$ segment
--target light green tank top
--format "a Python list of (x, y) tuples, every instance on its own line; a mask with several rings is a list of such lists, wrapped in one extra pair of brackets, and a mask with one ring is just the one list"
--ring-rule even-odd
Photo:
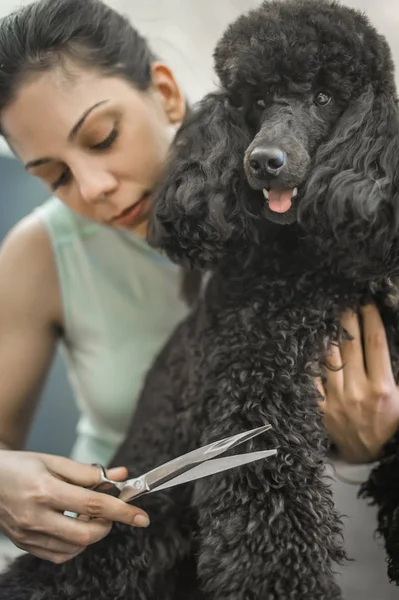
[(49, 233), (54, 253), (60, 284), (63, 307), (65, 334), (62, 344), (69, 377), (80, 413), (76, 440), (71, 457), (82, 462), (107, 464), (124, 438), (141, 390), (144, 378), (155, 357), (175, 327), (187, 314), (188, 308), (181, 294), (182, 272), (179, 268), (132, 233), (105, 227), (87, 220), (72, 212), (57, 199), (52, 198), (36, 210)]

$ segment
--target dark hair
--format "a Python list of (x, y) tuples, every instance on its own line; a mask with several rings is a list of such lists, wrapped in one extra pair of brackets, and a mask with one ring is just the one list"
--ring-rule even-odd
[(121, 76), (142, 90), (148, 89), (151, 83), (151, 64), (156, 58), (145, 39), (133, 28), (128, 19), (99, 0), (40, 0), (19, 9), (0, 20), (0, 112), (12, 101), (19, 86), (31, 74), (43, 72), (70, 59), (81, 65), (97, 69), (105, 74)]

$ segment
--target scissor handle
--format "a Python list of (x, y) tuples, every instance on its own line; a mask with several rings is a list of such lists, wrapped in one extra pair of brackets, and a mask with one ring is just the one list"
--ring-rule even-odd
[(98, 468), (100, 473), (99, 482), (90, 487), (91, 490), (96, 490), (102, 486), (106, 484), (117, 488), (120, 492), (124, 486), (124, 482), (119, 482), (112, 480), (107, 477), (105, 467), (98, 463), (94, 463), (91, 465)]
[(104, 485), (110, 485), (117, 488), (120, 491), (119, 498), (123, 500), (128, 496), (131, 499), (135, 498), (149, 491), (149, 489), (145, 475), (137, 478), (133, 478), (122, 482), (115, 481), (110, 479), (106, 476), (106, 471), (103, 465), (97, 463), (92, 465), (99, 468), (100, 474), (100, 481), (89, 489), (95, 490), (100, 488)]

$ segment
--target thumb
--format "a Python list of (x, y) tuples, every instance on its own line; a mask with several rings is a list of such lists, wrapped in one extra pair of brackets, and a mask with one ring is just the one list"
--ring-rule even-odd
[(319, 394), (319, 400), (325, 401), (326, 399), (326, 394), (322, 381), (321, 377), (315, 377), (314, 380), (315, 386)]
[(128, 471), (126, 467), (113, 467), (115, 468), (107, 469), (106, 473), (108, 478), (117, 481), (123, 481), (127, 479), (128, 475)]
[(315, 386), (319, 394), (319, 396), (317, 399), (318, 406), (322, 413), (325, 413), (327, 409), (327, 399), (326, 392), (323, 385), (322, 381), (320, 377), (316, 377), (314, 380)]

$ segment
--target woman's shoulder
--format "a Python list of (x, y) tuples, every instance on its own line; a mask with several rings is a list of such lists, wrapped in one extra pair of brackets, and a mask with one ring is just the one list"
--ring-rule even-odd
[(48, 306), (52, 318), (59, 322), (61, 318), (61, 308), (57, 272), (51, 242), (45, 226), (36, 213), (31, 213), (18, 222), (9, 232), (2, 242), (0, 252), (0, 276), (7, 285), (16, 285), (18, 289), (22, 287), (24, 293), (39, 300), (41, 295), (43, 300)]
[(46, 228), (44, 224), (36, 213), (31, 213), (15, 224), (2, 241), (1, 256), (6, 255), (19, 263), (26, 260), (29, 264), (36, 264), (41, 265), (48, 260), (52, 258), (52, 250), (50, 240)]

